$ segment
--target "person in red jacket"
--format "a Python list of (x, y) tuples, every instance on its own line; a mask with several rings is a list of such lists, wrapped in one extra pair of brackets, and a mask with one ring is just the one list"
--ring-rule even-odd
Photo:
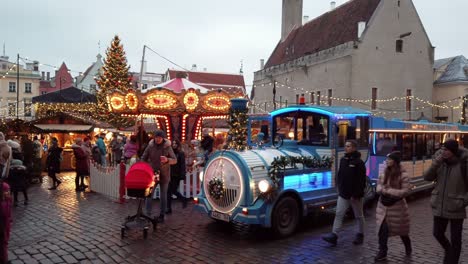
[(75, 144), (71, 145), (74, 153), (76, 163), (75, 164), (76, 177), (75, 180), (75, 190), (78, 191), (84, 191), (87, 187), (84, 183), (84, 177), (88, 175), (89, 175), (89, 153), (86, 152), (82, 147), (83, 142), (81, 138), (76, 138), (75, 140)]

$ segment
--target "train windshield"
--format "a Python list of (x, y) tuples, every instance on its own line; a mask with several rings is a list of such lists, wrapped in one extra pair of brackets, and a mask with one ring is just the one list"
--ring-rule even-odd
[(329, 117), (321, 114), (301, 111), (302, 112), (291, 112), (282, 114), (274, 117), (273, 120), (273, 129), (274, 133), (273, 138), (278, 138), (298, 141), (298, 144), (306, 145), (325, 146), (329, 145)]

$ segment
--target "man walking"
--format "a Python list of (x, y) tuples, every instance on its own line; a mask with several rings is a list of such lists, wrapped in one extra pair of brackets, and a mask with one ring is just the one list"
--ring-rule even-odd
[(337, 243), (338, 233), (342, 229), (343, 219), (348, 208), (351, 206), (358, 226), (358, 231), (352, 244), (359, 245), (363, 243), (364, 235), (363, 196), (366, 184), (366, 170), (364, 162), (360, 159), (361, 155), (357, 150), (357, 142), (354, 140), (347, 140), (345, 144), (345, 154), (343, 158), (341, 158), (338, 172), (336, 176), (336, 183), (338, 190), (338, 196), (335, 219), (334, 220), (332, 232), (322, 237), (323, 240), (335, 246)]
[[(167, 197), (168, 187), (170, 180), (170, 165), (173, 165), (177, 163), (177, 159), (171, 146), (171, 141), (165, 138), (165, 134), (162, 130), (158, 129), (154, 133), (154, 139), (150, 141), (143, 154), (141, 159), (144, 161), (149, 162), (152, 167), (154, 172), (159, 173), (160, 195), (160, 214), (158, 220), (160, 223), (164, 222), (164, 217), (167, 207)], [(152, 206), (152, 197), (146, 199), (146, 210), (148, 215), (151, 216)]]
[[(444, 264), (458, 263), (460, 256), (462, 245), (462, 234), (464, 218), (466, 218), (466, 213), (465, 206), (467, 205), (468, 181), (467, 167), (468, 155), (468, 150), (459, 148), (457, 140), (450, 139), (445, 141), (442, 148), (436, 152), (434, 160), (430, 168), (424, 175), (425, 181), (435, 181), (435, 187), (432, 193), (431, 202), (432, 212), (434, 217), (433, 230), (433, 235), (441, 245), (445, 251)], [(450, 242), (445, 235), (448, 223), (450, 223)]]

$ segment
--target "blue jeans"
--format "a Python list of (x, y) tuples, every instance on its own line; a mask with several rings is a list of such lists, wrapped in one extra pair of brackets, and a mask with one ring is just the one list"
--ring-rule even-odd
[[(163, 184), (159, 183), (160, 187), (160, 216), (164, 216), (165, 212), (167, 208), (167, 196), (169, 183), (167, 183)], [(150, 196), (146, 198), (145, 207), (146, 205), (146, 214), (151, 217), (152, 213), (152, 199), (154, 191), (157, 187), (155, 186)]]
[(103, 155), (101, 155), (101, 165), (104, 167), (108, 166), (107, 165), (107, 159), (105, 154)]

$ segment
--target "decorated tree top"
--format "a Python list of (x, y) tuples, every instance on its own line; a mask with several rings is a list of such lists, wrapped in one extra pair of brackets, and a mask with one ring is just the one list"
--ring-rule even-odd
[(106, 57), (102, 71), (96, 81), (99, 86), (99, 90), (97, 93), (99, 119), (103, 120), (117, 127), (127, 127), (132, 122), (128, 118), (124, 118), (117, 114), (109, 111), (107, 96), (114, 92), (118, 91), (126, 94), (131, 86), (131, 77), (129, 74), (129, 68), (123, 47), (120, 42), (120, 38), (116, 35), (113, 39), (110, 46), (106, 52)]
[(120, 38), (116, 35), (111, 42), (111, 46), (107, 49), (106, 54), (106, 58), (104, 64), (103, 69), (97, 80), (100, 90), (107, 94), (110, 92), (119, 91), (125, 93), (127, 92), (130, 86), (131, 78), (129, 75), (129, 68), (123, 47), (123, 46), (120, 42)]

